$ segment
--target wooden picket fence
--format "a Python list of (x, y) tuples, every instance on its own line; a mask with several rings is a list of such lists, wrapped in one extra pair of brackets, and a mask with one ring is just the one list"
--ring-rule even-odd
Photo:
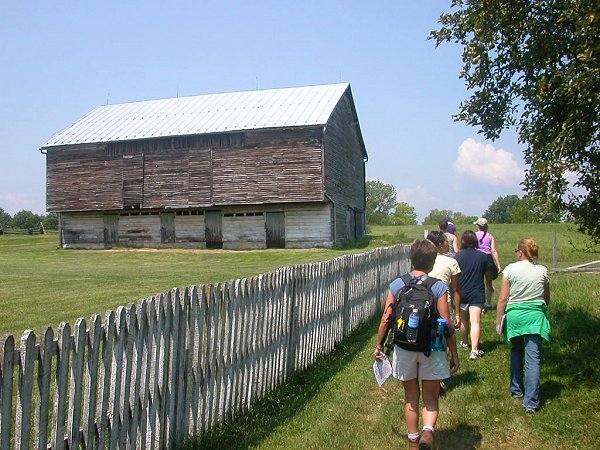
[(18, 343), (10, 334), (2, 339), (0, 353), (0, 449), (146, 448), (151, 449), (173, 448), (181, 445), (189, 435), (197, 435), (228, 418), (285, 381), (293, 372), (311, 366), (318, 357), (333, 350), (334, 346), (360, 324), (381, 311), (389, 281), (409, 269), (408, 247), (401, 245), (355, 255), (348, 255), (325, 262), (287, 267), (251, 278), (213, 285), (203, 285), (173, 290), (106, 313), (104, 321), (96, 314), (88, 322), (83, 318), (76, 320), (73, 328), (67, 323), (61, 323), (56, 333), (50, 328), (43, 329), (39, 342), (33, 330), (26, 330)]

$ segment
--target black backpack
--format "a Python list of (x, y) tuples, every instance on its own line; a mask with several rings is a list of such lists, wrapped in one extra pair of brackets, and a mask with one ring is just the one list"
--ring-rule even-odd
[[(394, 344), (406, 350), (418, 352), (422, 352), (428, 357), (431, 350), (431, 339), (438, 315), (436, 305), (437, 299), (430, 288), (439, 280), (431, 277), (415, 278), (411, 277), (409, 273), (401, 277), (405, 284), (398, 292), (392, 308), (392, 315), (393, 319), (391, 328), (393, 333)], [(409, 329), (408, 325), (409, 317), (415, 308), (420, 319), (418, 329), (416, 341), (411, 343), (407, 335)]]

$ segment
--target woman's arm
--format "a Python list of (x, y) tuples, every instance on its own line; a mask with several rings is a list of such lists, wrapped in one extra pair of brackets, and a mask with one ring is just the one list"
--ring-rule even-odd
[(459, 274), (451, 275), (451, 285), (453, 293), (452, 298), (454, 303), (455, 311), (455, 326), (460, 329), (461, 323), (461, 316), (460, 312), (461, 300), (461, 295), (459, 285)]
[[(450, 365), (451, 373), (455, 373), (459, 368), (460, 364), (457, 350), (455, 333), (454, 333), (446, 339), (446, 346), (450, 349), (451, 357), (451, 361)], [(448, 326), (452, 326), (452, 321), (450, 317), (450, 314), (447, 297), (447, 293), (446, 293), (438, 299), (437, 304), (437, 309), (439, 314), (442, 318), (446, 320)]]
[(497, 325), (497, 328), (500, 324), (503, 313), (504, 314), (507, 303), (509, 298), (510, 290), (510, 283), (508, 279), (504, 276), (502, 278), (501, 290), (499, 296), (497, 307), (496, 327)]
[(458, 253), (459, 250), (458, 245), (458, 241), (457, 237), (453, 234), (451, 234), (452, 238), (453, 250), (454, 253)]
[(498, 273), (502, 272), (502, 269), (498, 253), (496, 249), (495, 243), (495, 239), (492, 234), (491, 237), (491, 252), (498, 269)]
[(392, 309), (393, 303), (395, 299), (391, 291), (388, 290), (386, 301), (383, 314), (380, 323), (378, 331), (377, 345), (374, 354), (374, 358), (380, 360), (384, 358), (383, 351), (383, 346), (388, 333), (390, 328), (392, 317)]
[(550, 300), (550, 290), (549, 283), (545, 283), (544, 288), (544, 300), (546, 304), (546, 306), (549, 306)]

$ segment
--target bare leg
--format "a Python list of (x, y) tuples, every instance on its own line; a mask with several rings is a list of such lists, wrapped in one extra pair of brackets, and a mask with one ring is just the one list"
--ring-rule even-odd
[[(419, 429), (419, 408), (420, 392), (418, 380), (417, 378), (403, 382), (405, 394), (405, 418), (407, 426), (407, 433), (418, 433)], [(439, 381), (437, 385), (438, 393), (439, 391)]]
[(471, 351), (479, 351), (480, 331), (480, 321), (482, 312), (482, 308), (478, 307), (469, 307), (470, 328), (471, 346)]
[(423, 426), (428, 426), (435, 427), (439, 412), (439, 407), (438, 403), (440, 388), (440, 380), (423, 380), (422, 383), (423, 409)]
[(460, 313), (461, 315), (461, 324), (460, 328), (462, 339), (462, 341), (468, 344), (469, 325), (470, 321), (469, 316), (469, 311), (465, 311), (461, 309)]

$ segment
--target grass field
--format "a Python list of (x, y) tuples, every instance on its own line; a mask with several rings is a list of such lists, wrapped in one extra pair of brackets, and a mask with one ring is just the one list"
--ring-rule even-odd
[[(600, 275), (557, 273), (551, 275), (551, 317), (554, 341), (544, 346), (542, 377), (543, 410), (534, 416), (524, 416), (518, 402), (508, 396), (508, 347), (493, 331), (494, 315), (484, 315), (482, 346), (487, 355), (479, 361), (470, 361), (463, 352), (461, 371), (449, 382), (450, 390), (442, 402), (437, 438), (443, 449), (498, 448), (542, 449), (597, 448), (600, 441), (600, 390), (597, 385), (600, 375)], [(342, 250), (195, 251), (162, 250), (158, 251), (100, 251), (56, 250), (56, 236), (0, 236), (0, 303), (0, 332), (20, 333), (25, 328), (39, 329), (44, 325), (57, 326), (60, 321), (89, 316), (177, 286), (224, 281), (268, 271), (282, 266), (332, 258), (345, 253), (422, 237), (423, 227), (371, 227), (371, 244), (365, 247)], [(378, 322), (377, 317), (340, 345), (334, 353), (319, 360), (314, 367), (299, 374), (254, 406), (251, 412), (230, 422), (191, 444), (189, 448), (344, 449), (406, 448), (401, 385), (390, 378), (381, 390), (374, 380), (371, 366)], [(558, 268), (600, 259), (598, 253), (583, 252), (587, 239), (563, 224), (540, 225), (496, 225), (489, 229), (496, 237), (503, 266), (514, 260), (513, 248), (520, 237), (532, 237), (540, 243), (542, 263), (552, 267), (551, 243), (553, 231), (558, 235)]]

